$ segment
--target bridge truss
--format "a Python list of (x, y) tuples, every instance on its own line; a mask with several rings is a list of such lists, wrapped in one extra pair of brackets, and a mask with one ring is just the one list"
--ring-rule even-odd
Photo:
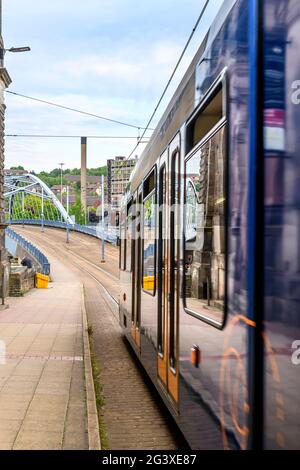
[(60, 201), (46, 184), (36, 176), (32, 174), (26, 174), (22, 175), (9, 175), (5, 176), (4, 186), (4, 190), (6, 217), (8, 223), (18, 222), (29, 223), (40, 220), (42, 222), (56, 222), (60, 221), (68, 225), (72, 226), (74, 222)]

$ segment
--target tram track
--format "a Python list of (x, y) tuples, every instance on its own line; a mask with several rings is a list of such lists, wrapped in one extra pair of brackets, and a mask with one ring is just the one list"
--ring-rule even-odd
[[(56, 243), (44, 232), (40, 234), (35, 231), (30, 230), (29, 234), (26, 229), (22, 229), (21, 233), (25, 232), (27, 236), (32, 237), (36, 240), (40, 247), (48, 250), (50, 246), (52, 254), (56, 255), (58, 250), (62, 255), (62, 257), (66, 257), (66, 251), (67, 249), (68, 260), (73, 266), (83, 271), (89, 275), (103, 290), (106, 294), (114, 303), (117, 309), (119, 305), (119, 301), (116, 295), (112, 294), (106, 284), (102, 282), (89, 270), (81, 263), (77, 263), (70, 257), (74, 257), (88, 264), (98, 271), (102, 274), (113, 280), (114, 282), (119, 283), (119, 278), (115, 276), (106, 270), (98, 266), (97, 264), (90, 261), (85, 258), (66, 246), (64, 249), (62, 248)], [(45, 238), (47, 242), (45, 246)]]

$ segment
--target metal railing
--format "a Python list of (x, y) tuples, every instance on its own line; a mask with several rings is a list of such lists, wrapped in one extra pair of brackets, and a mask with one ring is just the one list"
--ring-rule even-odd
[(6, 229), (6, 233), (10, 238), (14, 240), (27, 252), (32, 255), (41, 267), (42, 273), (46, 275), (50, 275), (50, 264), (46, 256), (36, 247), (31, 243), (24, 238), (9, 227), (7, 228)]
[[(115, 231), (109, 231), (103, 230), (97, 226), (87, 226), (76, 224), (71, 225), (70, 223), (68, 227), (70, 231), (74, 231), (86, 234), (100, 239), (104, 238), (104, 240), (112, 244), (116, 245), (118, 240), (118, 236), (116, 235)], [(65, 222), (44, 220), (43, 222), (44, 226), (52, 227), (56, 228), (67, 229), (67, 225)], [(24, 220), (24, 225), (33, 225), (42, 226), (42, 220), (38, 219), (31, 219), (33, 220), (27, 219), (29, 220)], [(23, 221), (18, 219), (16, 220), (11, 220), (10, 223), (12, 225), (23, 225)]]

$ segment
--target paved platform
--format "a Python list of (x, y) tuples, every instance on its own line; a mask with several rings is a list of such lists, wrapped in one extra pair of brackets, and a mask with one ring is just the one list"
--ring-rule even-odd
[(71, 270), (55, 259), (51, 259), (51, 269), (54, 281), (47, 290), (35, 289), (22, 298), (8, 298), (9, 308), (0, 312), (0, 443), (0, 449), (47, 449), (51, 450), (70, 449), (88, 449), (88, 444), (83, 352), (82, 321), (82, 284)]

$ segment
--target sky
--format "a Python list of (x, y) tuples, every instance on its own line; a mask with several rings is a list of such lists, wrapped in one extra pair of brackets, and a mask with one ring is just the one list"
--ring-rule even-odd
[[(204, 0), (91, 0), (3, 0), (3, 36), (6, 48), (24, 46), (31, 46), (31, 52), (14, 54), (6, 53), (5, 63), (12, 80), (9, 90), (133, 124), (141, 127), (145, 126), (168, 80), (204, 4)], [(106, 160), (117, 155), (128, 156), (137, 142), (138, 130), (48, 106), (11, 95), (6, 94), (6, 134), (89, 135), (130, 136), (133, 140), (117, 139), (102, 140), (88, 139), (88, 167), (98, 167), (106, 164)], [(27, 170), (48, 171), (57, 167), (59, 162), (64, 162), (67, 168), (80, 167), (80, 139), (20, 138), (6, 137), (6, 148), (5, 167), (23, 165)], [(156, 115), (151, 127), (155, 127), (223, 1), (211, 0), (207, 10), (165, 98)], [(145, 145), (140, 145), (135, 153), (139, 156)]]

